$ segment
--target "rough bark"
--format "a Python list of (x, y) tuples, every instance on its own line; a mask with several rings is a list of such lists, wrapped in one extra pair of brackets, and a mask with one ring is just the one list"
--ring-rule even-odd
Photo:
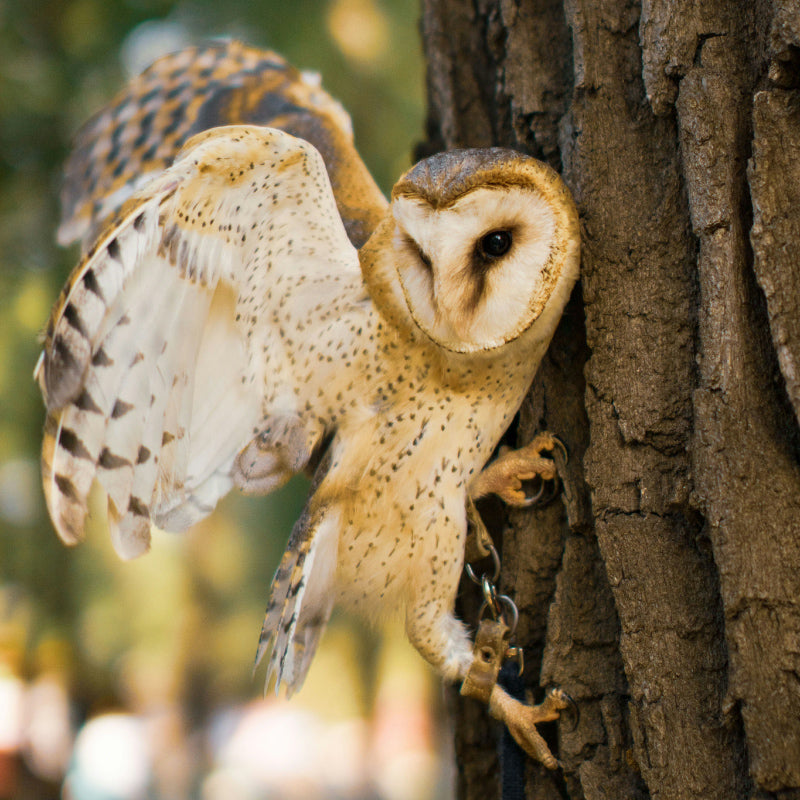
[[(525, 442), (540, 428), (557, 432), (571, 449), (563, 504), (531, 513), (509, 512), (503, 532), (503, 589), (515, 596), (522, 612), (518, 636), (526, 648), (526, 674), (533, 685), (554, 682), (573, 695), (581, 711), (575, 731), (561, 727), (556, 746), (564, 768), (553, 776), (530, 764), (529, 798), (800, 798), (800, 152), (800, 3), (789, 0), (640, 0), (424, 0), (422, 27), (428, 64), (429, 138), (423, 150), (500, 144), (525, 150), (559, 168), (576, 197), (583, 223), (582, 277), (521, 415), (517, 436)], [(498, 796), (495, 733), (478, 707), (456, 700), (461, 798)]]

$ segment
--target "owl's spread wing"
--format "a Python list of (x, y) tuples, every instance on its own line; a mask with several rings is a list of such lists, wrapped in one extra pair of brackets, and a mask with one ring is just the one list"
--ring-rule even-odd
[(357, 253), (346, 237), (319, 152), (307, 143), (273, 129), (235, 126), (207, 131), (191, 140), (171, 168), (128, 201), (66, 284), (49, 321), (42, 358), (36, 370), (48, 409), (42, 462), (47, 505), (59, 534), (69, 544), (82, 538), (89, 490), (96, 477), (107, 491), (113, 542), (123, 558), (136, 556), (148, 548), (151, 520), (165, 529), (181, 530), (209, 513), (230, 487), (233, 460), (264, 421), (264, 396), (269, 382), (263, 354), (270, 341), (278, 340), (285, 296), (309, 277), (321, 293), (341, 291), (335, 280), (359, 274)]
[(382, 217), (387, 204), (354, 147), (350, 119), (343, 107), (320, 87), (317, 77), (300, 72), (275, 53), (251, 48), (233, 40), (188, 48), (159, 59), (82, 128), (66, 165), (62, 196), (63, 219), (58, 235), (62, 245), (81, 238), (84, 249), (94, 241), (109, 215), (117, 212), (128, 198), (167, 168), (190, 137), (214, 127), (245, 123), (282, 129), (312, 143), (323, 155), (343, 222), (354, 245), (360, 247)]

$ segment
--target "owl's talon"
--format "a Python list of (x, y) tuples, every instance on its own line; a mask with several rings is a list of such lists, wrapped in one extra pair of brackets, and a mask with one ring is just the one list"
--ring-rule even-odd
[(537, 723), (557, 720), (561, 712), (572, 702), (568, 695), (559, 689), (550, 690), (541, 704), (532, 706), (524, 704), (510, 696), (496, 684), (490, 693), (489, 710), (492, 716), (504, 723), (515, 740), (526, 753), (549, 769), (553, 770), (560, 766), (536, 728)]
[[(478, 476), (471, 490), (472, 497), (476, 498), (489, 494), (496, 494), (508, 504), (513, 506), (524, 507), (550, 502), (556, 495), (558, 486), (558, 475), (554, 459), (543, 454), (549, 451), (560, 450), (566, 461), (567, 455), (566, 448), (561, 440), (549, 433), (542, 433), (535, 437), (533, 441), (524, 447), (516, 450), (501, 449), (497, 459), (486, 467)], [(530, 497), (524, 491), (523, 482), (538, 479), (541, 483), (539, 491)], [(542, 501), (545, 483), (554, 483), (553, 493), (547, 497), (547, 501)]]
[(563, 441), (559, 437), (553, 436), (553, 441), (556, 446), (561, 452), (563, 456), (565, 467), (569, 462), (569, 453), (567, 448)]
[(566, 706), (562, 709), (565, 713), (559, 714), (559, 718), (564, 724), (562, 730), (568, 733), (572, 732), (576, 729), (580, 719), (580, 714), (578, 706), (571, 696), (556, 687), (550, 687), (547, 689), (547, 693), (557, 692), (562, 700), (566, 702)]

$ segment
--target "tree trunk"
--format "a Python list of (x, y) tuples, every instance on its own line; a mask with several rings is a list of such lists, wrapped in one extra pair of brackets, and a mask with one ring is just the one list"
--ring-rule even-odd
[[(535, 763), (528, 766), (528, 798), (800, 798), (800, 164), (800, 4), (791, 0), (564, 0), (425, 0), (422, 25), (428, 63), (429, 149), (505, 144), (531, 153), (559, 169), (576, 197), (583, 223), (583, 275), (521, 415), (517, 436), (523, 443), (541, 428), (557, 433), (570, 449), (563, 502), (532, 513), (508, 512), (504, 528), (502, 587), (520, 606), (519, 641), (526, 648), (526, 678), (532, 685), (555, 683), (572, 695), (581, 713), (575, 731), (560, 722), (555, 747), (564, 769), (551, 774)], [(498, 797), (496, 733), (478, 705), (455, 697), (461, 798)]]

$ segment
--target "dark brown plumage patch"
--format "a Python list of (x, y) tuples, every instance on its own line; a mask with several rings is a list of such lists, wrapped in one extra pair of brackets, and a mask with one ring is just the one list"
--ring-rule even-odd
[(122, 417), (134, 408), (133, 404), (118, 399), (115, 403), (111, 415), (115, 419)]
[(121, 262), (121, 251), (120, 246), (118, 240), (115, 238), (110, 241), (106, 247), (107, 253), (110, 258), (116, 261)]
[(497, 256), (487, 253), (484, 245), (485, 235), (476, 240), (470, 256), (470, 273), (472, 277), (471, 284), (472, 289), (469, 296), (465, 298), (465, 310), (471, 314), (476, 311), (485, 293), (487, 278), (492, 269), (502, 263), (509, 253), (513, 251), (514, 232), (513, 226), (501, 227), (502, 232), (509, 233), (509, 249)]
[(82, 441), (75, 432), (67, 428), (62, 428), (59, 434), (59, 446), (68, 452), (74, 457), (93, 461), (93, 457), (87, 449)]
[(86, 269), (86, 271), (83, 276), (83, 283), (87, 290), (91, 292), (105, 302), (105, 298), (100, 287), (93, 269)]
[(99, 466), (105, 469), (110, 470), (131, 466), (131, 462), (113, 453), (107, 448), (103, 448), (99, 457), (98, 462)]
[(102, 413), (101, 409), (95, 402), (88, 390), (85, 387), (75, 401), (75, 405), (78, 409), (94, 413)]
[[(434, 209), (446, 208), (474, 189), (494, 186), (504, 188), (512, 185), (533, 187), (535, 182), (519, 169), (519, 163), (528, 160), (532, 163), (538, 163), (532, 158), (514, 150), (496, 147), (479, 149), (456, 149), (437, 154), (421, 161), (403, 175), (392, 190), (392, 199), (401, 196), (416, 196), (422, 198)], [(515, 169), (508, 169), (510, 163), (514, 163)]]
[(76, 330), (81, 336), (88, 339), (89, 335), (77, 309), (73, 303), (68, 303), (64, 309), (63, 316), (72, 328)]
[(141, 500), (132, 495), (129, 500), (128, 511), (137, 516), (149, 518), (149, 512), (146, 504)]
[[(57, 334), (54, 340), (48, 365), (50, 369), (55, 371), (53, 377), (57, 379), (60, 373), (70, 371), (78, 368), (79, 364), (70, 347), (66, 340), (61, 334)], [(48, 383), (52, 382), (48, 379)]]
[(114, 361), (106, 353), (101, 346), (92, 357), (92, 365), (96, 367), (107, 367), (113, 365)]
[(55, 477), (55, 482), (60, 493), (70, 500), (75, 501), (80, 500), (79, 495), (74, 485), (68, 477), (56, 474)]

